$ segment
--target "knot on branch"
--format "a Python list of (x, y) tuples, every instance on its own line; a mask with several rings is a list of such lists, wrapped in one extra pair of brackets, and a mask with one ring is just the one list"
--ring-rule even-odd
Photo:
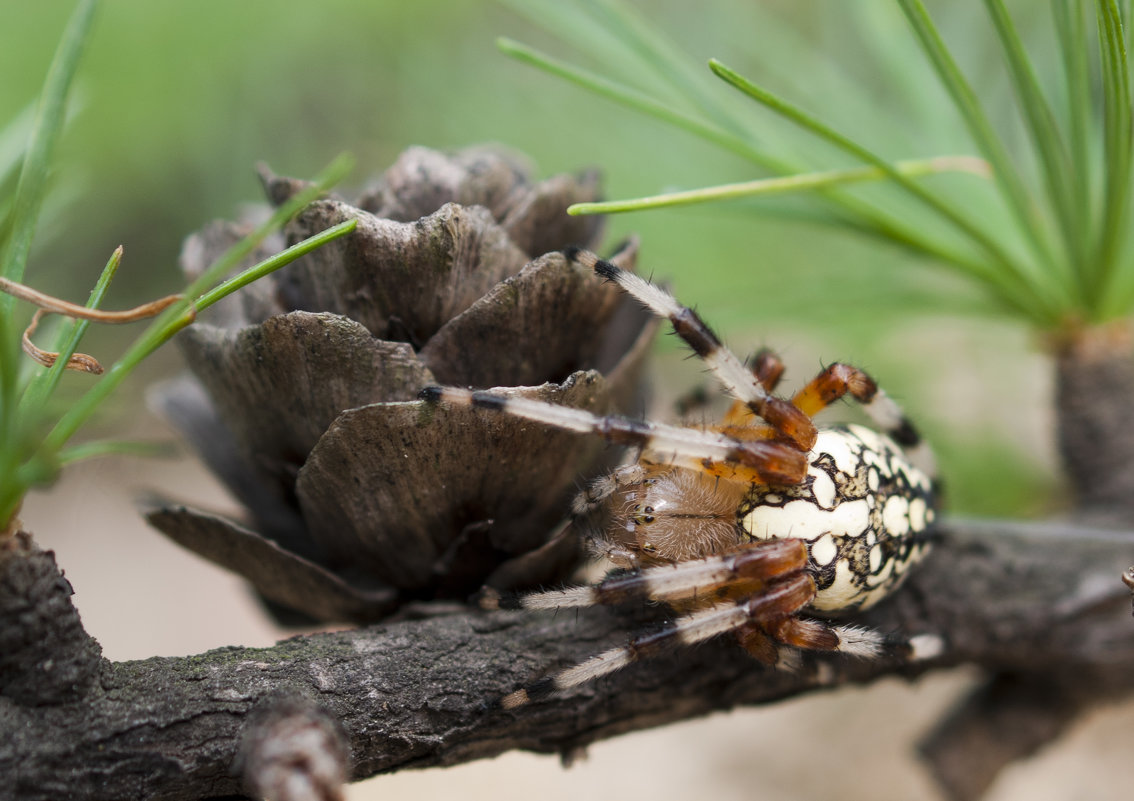
[(26, 706), (58, 704), (79, 699), (87, 693), (97, 679), (101, 662), (101, 647), (83, 629), (78, 613), (71, 601), (73, 589), (56, 564), (53, 551), (39, 550), (28, 533), (20, 531), (0, 545), (0, 694)]

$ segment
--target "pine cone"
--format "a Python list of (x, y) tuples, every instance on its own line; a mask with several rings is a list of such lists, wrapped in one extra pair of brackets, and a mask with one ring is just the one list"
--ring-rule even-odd
[[(332, 197), (312, 203), (284, 231), (288, 245), (345, 219), (358, 219), (358, 229), (226, 300), (178, 337), (194, 378), (178, 379), (155, 392), (156, 403), (249, 510), (246, 525), (175, 505), (151, 513), (148, 520), (175, 541), (246, 577), (264, 599), (318, 620), (373, 621), (413, 599), (464, 598), (485, 583), (505, 589), (560, 579), (578, 557), (577, 539), (561, 526), (570, 497), (582, 481), (609, 467), (618, 454), (595, 440), (472, 409), (430, 407), (415, 399), (424, 385), (441, 384), (487, 388), (596, 411), (638, 411), (638, 377), (656, 325), (614, 288), (553, 252), (572, 243), (595, 247), (601, 223), (564, 214), (569, 204), (596, 198), (596, 175), (558, 176), (534, 185), (517, 157), (484, 148), (449, 155), (413, 147), (354, 206)], [(187, 273), (196, 274), (245, 232), (239, 224), (215, 223), (187, 241), (181, 260)], [(267, 195), (276, 205), (298, 191), (302, 183), (262, 173)], [(632, 269), (637, 245), (632, 241), (614, 258)], [(268, 242), (253, 261), (286, 244)]]

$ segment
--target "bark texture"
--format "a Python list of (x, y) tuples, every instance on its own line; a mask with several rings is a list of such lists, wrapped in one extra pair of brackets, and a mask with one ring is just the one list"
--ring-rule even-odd
[(1056, 349), (1056, 403), (1059, 447), (1066, 475), (1075, 493), (1078, 514), (1095, 518), (1105, 516), (1129, 520), (1134, 513), (1134, 427), (1131, 423), (1131, 406), (1134, 399), (1134, 330), (1124, 321), (1107, 327), (1086, 329), (1068, 337)]
[(757, 704), (888, 675), (916, 675), (934, 668), (970, 662), (1026, 681), (1092, 688), (1096, 695), (1128, 692), (1134, 682), (1134, 642), (1128, 590), (1120, 579), (1132, 556), (1129, 533), (1062, 526), (950, 522), (945, 525), (939, 546), (902, 592), (862, 620), (901, 641), (912, 636), (924, 658), (915, 659), (900, 645), (882, 660), (816, 659), (794, 674), (765, 671), (727, 640), (647, 661), (559, 698), (506, 713), (493, 705), (496, 698), (552, 669), (575, 662), (625, 637), (625, 629), (650, 623), (641, 612), (630, 615), (599, 609), (573, 614), (483, 613), (458, 607), (452, 613), (288, 640), (268, 649), (226, 648), (195, 656), (100, 664), (96, 683), (82, 698), (37, 707), (0, 696), (0, 799), (189, 799), (233, 797), (245, 792), (240, 769), (244, 745), (281, 693), (338, 722), (349, 749), (349, 775), (355, 779), (404, 768), (448, 765), (518, 749), (566, 753), (599, 739), (746, 704)]
[(0, 696), (25, 706), (61, 703), (80, 700), (88, 694), (97, 680), (101, 666), (101, 647), (85, 631), (71, 599), (73, 589), (56, 565), (53, 552), (40, 550), (26, 532), (19, 532), (0, 543)]

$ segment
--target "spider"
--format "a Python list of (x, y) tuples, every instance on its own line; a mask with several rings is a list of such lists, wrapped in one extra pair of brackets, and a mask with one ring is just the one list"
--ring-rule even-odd
[[(838, 362), (829, 366), (788, 401), (773, 394), (785, 367), (776, 355), (764, 349), (747, 368), (695, 313), (662, 289), (586, 251), (572, 248), (564, 256), (618, 285), (657, 315), (667, 320), (735, 400), (718, 426), (686, 427), (631, 420), (481, 391), (429, 386), (422, 394), (423, 400), (478, 407), (638, 448), (637, 459), (592, 482), (573, 502), (572, 514), (588, 533), (593, 549), (617, 568), (599, 583), (511, 597), (489, 592), (482, 604), (489, 608), (549, 609), (644, 602), (665, 603), (678, 614), (671, 622), (505, 696), (499, 703), (509, 709), (556, 694), (609, 673), (665, 649), (731, 634), (747, 652), (764, 664), (790, 669), (798, 664), (801, 650), (839, 652), (868, 659), (880, 654), (884, 640), (878, 632), (828, 619), (870, 607), (888, 595), (927, 551), (935, 512), (935, 473), (932, 454), (897, 404), (863, 371)], [(846, 394), (859, 403), (883, 434), (857, 424), (817, 428), (810, 418)]]

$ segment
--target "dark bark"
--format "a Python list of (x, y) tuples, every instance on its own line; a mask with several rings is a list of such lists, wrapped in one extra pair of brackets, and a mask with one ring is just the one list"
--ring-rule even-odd
[(37, 708), (0, 697), (0, 797), (28, 799), (193, 799), (239, 795), (244, 790), (235, 765), (251, 724), (281, 691), (306, 698), (340, 724), (350, 747), (350, 775), (355, 779), (404, 768), (453, 764), (517, 749), (567, 753), (596, 740), (741, 705), (756, 704), (889, 675), (913, 676), (934, 668), (968, 663), (1061, 688), (1090, 687), (1094, 694), (1127, 692), (1134, 683), (1134, 624), (1121, 574), (1134, 558), (1134, 542), (1128, 534), (1037, 524), (947, 523), (940, 544), (904, 590), (862, 621), (900, 639), (914, 635), (922, 647), (940, 637), (940, 653), (912, 662), (900, 647), (880, 661), (818, 659), (794, 674), (765, 671), (727, 640), (644, 662), (557, 699), (504, 713), (493, 700), (553, 668), (565, 666), (620, 640), (625, 629), (648, 621), (601, 608), (574, 614), (483, 613), (472, 610), (288, 640), (268, 649), (227, 648), (192, 657), (102, 664), (98, 683), (83, 699)]
[(1075, 495), (1075, 505), (1079, 514), (1096, 518), (1105, 515), (1130, 520), (1134, 512), (1134, 427), (1131, 423), (1131, 407), (1134, 400), (1134, 335), (1129, 324), (1125, 321), (1106, 327), (1085, 329), (1070, 335), (1056, 347), (1056, 405), (1059, 449), (1067, 479)]
[(27, 533), (19, 532), (6, 539), (0, 538), (0, 695), (26, 706), (60, 703), (84, 698), (98, 679), (102, 649), (83, 629), (79, 616), (71, 601), (72, 587), (56, 565), (53, 552), (39, 550)]

